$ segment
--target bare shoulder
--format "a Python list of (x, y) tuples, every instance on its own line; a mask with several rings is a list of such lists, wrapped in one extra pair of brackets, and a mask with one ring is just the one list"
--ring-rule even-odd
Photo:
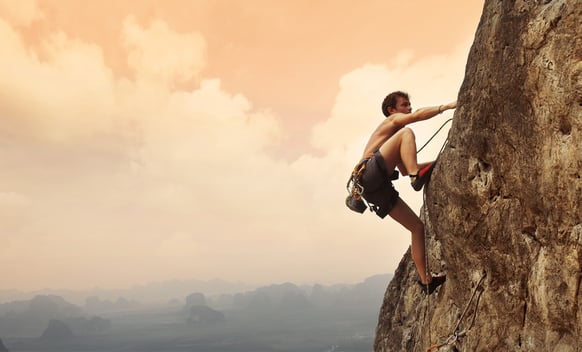
[(377, 131), (381, 132), (382, 134), (386, 134), (390, 135), (394, 133), (394, 130), (400, 127), (398, 116), (399, 115), (404, 115), (402, 114), (398, 113), (389, 116), (378, 126)]
[(389, 127), (393, 125), (393, 122), (389, 119), (391, 118), (386, 118), (386, 119), (379, 123), (375, 130), (373, 131), (372, 136), (378, 136), (386, 134), (386, 132), (391, 128)]
[(372, 152), (376, 150), (389, 138), (399, 129), (397, 125), (394, 122), (392, 115), (381, 122), (374, 131), (370, 137), (370, 138), (365, 149), (364, 155)]

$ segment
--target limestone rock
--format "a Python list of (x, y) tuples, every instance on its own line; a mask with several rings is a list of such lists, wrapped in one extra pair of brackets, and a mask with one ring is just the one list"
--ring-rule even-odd
[(425, 298), (415, 284), (416, 275), (409, 253), (404, 256), (386, 293), (376, 333), (375, 351), (426, 351), (428, 347), (446, 342), (440, 350), (483, 351), (582, 351), (582, 161), (582, 2), (578, 0), (486, 0), (483, 13), (469, 57), (447, 146), (441, 155), (427, 187), (423, 214), (426, 225), (430, 268), (436, 271), (445, 270), (449, 278), (437, 293)]

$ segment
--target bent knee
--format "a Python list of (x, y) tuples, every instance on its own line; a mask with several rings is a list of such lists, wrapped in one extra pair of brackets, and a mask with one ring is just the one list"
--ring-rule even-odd
[(401, 133), (403, 137), (415, 138), (415, 135), (413, 131), (410, 127), (404, 127), (398, 132)]
[(419, 233), (423, 233), (424, 235), (424, 229), (425, 229), (424, 225), (420, 219), (413, 225), (412, 231), (411, 232)]

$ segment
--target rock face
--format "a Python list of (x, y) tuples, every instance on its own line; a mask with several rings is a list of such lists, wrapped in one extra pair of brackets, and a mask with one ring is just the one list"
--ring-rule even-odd
[(486, 0), (483, 13), (469, 57), (447, 146), (440, 157), (427, 189), (423, 214), (427, 230), (427, 246), (430, 266), (434, 271), (445, 270), (449, 278), (437, 293), (425, 298), (415, 284), (416, 274), (408, 252), (403, 259), (387, 291), (380, 314), (375, 343), (375, 351), (424, 351), (435, 345), (442, 351), (582, 351), (582, 103), (582, 3), (578, 0)]

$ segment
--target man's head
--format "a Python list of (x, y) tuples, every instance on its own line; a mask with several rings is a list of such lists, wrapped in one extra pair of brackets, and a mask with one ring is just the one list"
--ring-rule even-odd
[(396, 91), (391, 93), (387, 95), (382, 104), (382, 110), (383, 114), (387, 117), (392, 114), (396, 112), (410, 113), (411, 107), (408, 94), (404, 92), (400, 91)]

